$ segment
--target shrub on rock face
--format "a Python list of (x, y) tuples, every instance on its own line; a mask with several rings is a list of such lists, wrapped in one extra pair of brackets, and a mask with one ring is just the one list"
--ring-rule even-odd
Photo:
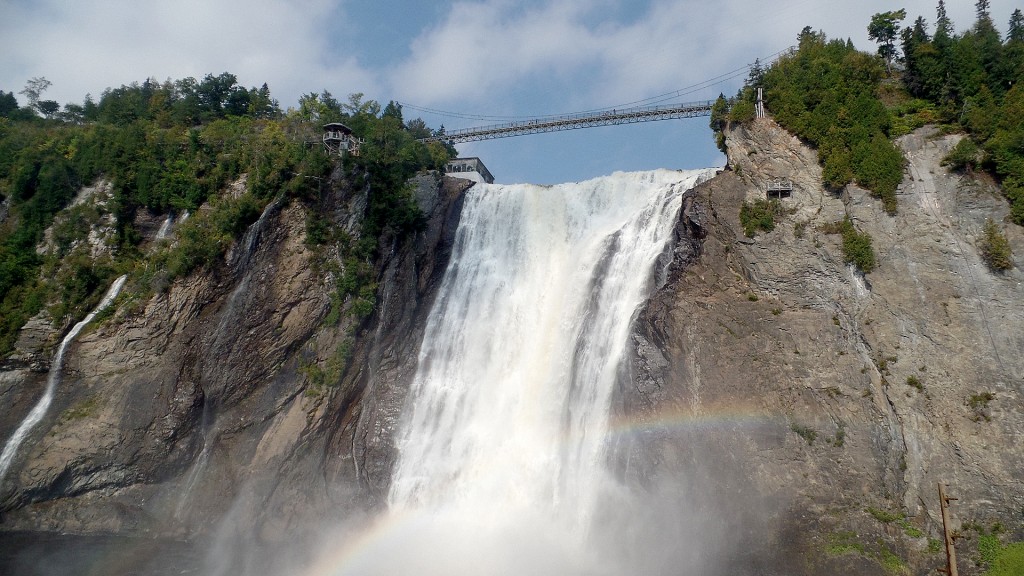
[(776, 220), (782, 215), (782, 207), (778, 200), (774, 200), (758, 199), (752, 203), (744, 202), (740, 211), (740, 221), (744, 231), (745, 235), (752, 238), (758, 230), (769, 231), (774, 230)]
[(958, 142), (956, 146), (942, 160), (941, 165), (948, 167), (952, 170), (971, 172), (979, 166), (981, 158), (980, 150), (976, 144), (969, 138), (965, 137)]
[(733, 106), (729, 114), (730, 120), (737, 123), (743, 123), (748, 122), (754, 119), (756, 114), (755, 108), (753, 103), (746, 100), (738, 100)]
[(979, 240), (979, 248), (984, 261), (992, 271), (1000, 272), (1013, 268), (1012, 252), (1008, 240), (992, 219), (988, 219)]
[(819, 227), (820, 231), (827, 234), (840, 234), (842, 238), (842, 249), (845, 261), (854, 265), (864, 273), (869, 273), (876, 267), (877, 263), (870, 235), (865, 232), (858, 232), (850, 219), (846, 219)]

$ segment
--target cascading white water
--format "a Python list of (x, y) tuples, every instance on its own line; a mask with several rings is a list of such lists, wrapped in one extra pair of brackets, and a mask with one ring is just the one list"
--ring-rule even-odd
[(61, 342), (50, 368), (43, 396), (39, 400), (6, 443), (0, 457), (0, 485), (1, 485), (20, 446), (31, 431), (43, 418), (51, 405), (56, 389), (61, 380), (63, 355), (68, 345), (94, 317), (112, 303), (119, 293), (125, 283), (127, 276), (121, 276), (115, 280), (100, 302), (85, 318), (74, 325)]
[(172, 214), (168, 214), (164, 221), (162, 223), (154, 239), (158, 241), (166, 238), (171, 227), (173, 223), (174, 219)]
[(631, 322), (653, 283), (655, 263), (672, 236), (683, 193), (713, 171), (660, 171), (618, 174), (585, 182), (547, 187), (524, 185), (477, 185), (468, 191), (451, 260), (428, 321), (399, 444), (399, 454), (388, 499), (387, 533), (348, 560), (341, 574), (496, 575), (617, 573), (591, 534), (605, 496), (616, 490), (606, 470), (606, 436), (610, 399), (626, 353)]

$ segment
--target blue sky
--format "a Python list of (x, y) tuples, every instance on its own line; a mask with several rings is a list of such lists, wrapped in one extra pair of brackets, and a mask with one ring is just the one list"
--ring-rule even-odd
[[(46, 76), (53, 84), (44, 97), (66, 102), (81, 102), (87, 92), (97, 97), (104, 89), (150, 78), (163, 80), (231, 71), (247, 87), (267, 83), (283, 107), (295, 106), (300, 94), (327, 89), (340, 99), (358, 91), (383, 103), (393, 100), (424, 108), (499, 118), (574, 112), (623, 104), (697, 85), (790, 46), (804, 25), (823, 30), (829, 37), (850, 38), (862, 49), (875, 50), (865, 31), (872, 14), (906, 7), (909, 23), (920, 14), (933, 23), (936, 0), (897, 2), (882, 0), (699, 0), (477, 0), (424, 2), (411, 0), (156, 0), (141, 2), (130, 0), (0, 0), (0, 90), (19, 92), (30, 77)], [(481, 157), (500, 182), (551, 183), (580, 180), (620, 170), (721, 166), (705, 117), (528, 136), (460, 145), (460, 153)], [(678, 101), (712, 99), (720, 92), (735, 94), (743, 78), (738, 77), (680, 95)], [(974, 1), (947, 0), (947, 10), (959, 31), (974, 23)], [(405, 109), (406, 119), (421, 115), (432, 127), (462, 128), (481, 122)], [(1002, 31), (1016, 3), (1011, 0), (992, 0), (991, 14)]]

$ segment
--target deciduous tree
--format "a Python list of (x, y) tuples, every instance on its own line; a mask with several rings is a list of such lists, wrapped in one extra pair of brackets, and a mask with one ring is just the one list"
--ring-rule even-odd
[(906, 16), (905, 8), (900, 10), (874, 14), (867, 29), (870, 39), (879, 43), (878, 54), (886, 61), (887, 67), (891, 72), (891, 64), (898, 54), (895, 44), (896, 39), (899, 33), (899, 24)]

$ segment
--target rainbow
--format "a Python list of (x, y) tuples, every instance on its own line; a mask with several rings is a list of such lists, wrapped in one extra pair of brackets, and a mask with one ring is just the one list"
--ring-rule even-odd
[[(399, 510), (384, 512), (361, 529), (337, 536), (334, 541), (341, 544), (332, 548), (326, 548), (314, 563), (300, 573), (304, 576), (366, 576), (375, 574), (381, 558), (391, 558), (397, 553), (406, 551), (406, 546), (420, 535), (437, 529), (437, 517), (428, 512), (413, 510)], [(713, 431), (735, 433), (767, 425), (773, 420), (762, 408), (732, 403), (731, 405), (690, 407), (676, 406), (640, 417), (619, 416), (611, 418), (606, 434), (607, 443), (613, 444), (631, 437), (647, 440), (653, 436), (669, 437), (680, 434), (700, 433)], [(422, 567), (410, 567), (408, 573), (423, 572)], [(393, 571), (386, 573), (402, 576), (401, 572)], [(462, 528), (472, 534), (474, 527)]]

